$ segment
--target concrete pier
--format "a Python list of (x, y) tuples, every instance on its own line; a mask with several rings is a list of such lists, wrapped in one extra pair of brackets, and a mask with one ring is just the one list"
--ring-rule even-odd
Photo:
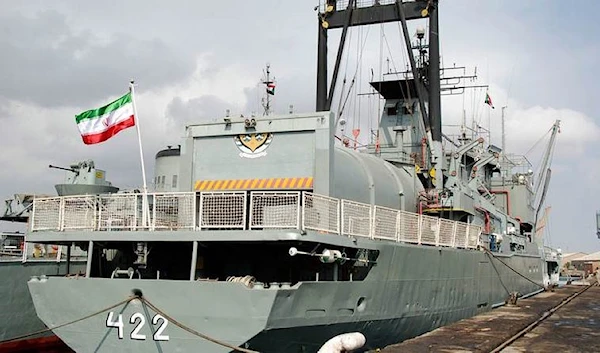
[(523, 352), (600, 352), (600, 287), (594, 286), (564, 306), (535, 328), (501, 351), (502, 353)]
[[(563, 352), (600, 352), (600, 303), (596, 298), (600, 298), (600, 289), (597, 285), (589, 287), (586, 291), (564, 304), (567, 299), (588, 286), (580, 286), (570, 285), (556, 289), (552, 292), (544, 292), (530, 298), (519, 300), (516, 306), (504, 306), (491, 311), (435, 330), (415, 338), (385, 348), (380, 352), (387, 353), (413, 352), (417, 353), (434, 352), (455, 353), (480, 352), (546, 352), (550, 351)], [(509, 344), (505, 343), (544, 315), (548, 318), (521, 337)], [(562, 303), (561, 308), (553, 309)], [(548, 317), (550, 311), (555, 311)]]

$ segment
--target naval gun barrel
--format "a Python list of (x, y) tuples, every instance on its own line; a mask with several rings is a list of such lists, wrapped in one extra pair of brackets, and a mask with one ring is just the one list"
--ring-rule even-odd
[(67, 168), (51, 165), (49, 165), (49, 169), (50, 168), (58, 169), (68, 171), (75, 173), (77, 173), (77, 170), (76, 170), (72, 168)]

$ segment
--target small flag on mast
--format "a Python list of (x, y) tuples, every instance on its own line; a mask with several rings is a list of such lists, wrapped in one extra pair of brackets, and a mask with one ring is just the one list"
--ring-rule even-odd
[(484, 103), (489, 105), (492, 109), (496, 109), (495, 108), (493, 105), (492, 100), (487, 91), (486, 93), (486, 97)]
[(96, 109), (92, 109), (81, 113), (75, 116), (76, 122), (84, 143), (87, 144), (95, 144), (103, 142), (115, 135), (122, 130), (135, 126), (135, 120), (131, 92), (102, 107)]
[(275, 87), (276, 87), (275, 83), (271, 82), (270, 81), (267, 85), (266, 92), (271, 95), (274, 95), (275, 93)]

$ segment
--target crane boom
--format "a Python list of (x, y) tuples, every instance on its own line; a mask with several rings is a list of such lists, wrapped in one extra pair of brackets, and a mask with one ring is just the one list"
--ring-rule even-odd
[(537, 224), (538, 215), (544, 201), (546, 192), (544, 191), (547, 189), (550, 175), (551, 175), (550, 170), (551, 160), (556, 141), (556, 136), (560, 129), (560, 120), (556, 120), (552, 127), (552, 132), (548, 144), (544, 153), (540, 169), (536, 183), (533, 206), (535, 211), (535, 224)]

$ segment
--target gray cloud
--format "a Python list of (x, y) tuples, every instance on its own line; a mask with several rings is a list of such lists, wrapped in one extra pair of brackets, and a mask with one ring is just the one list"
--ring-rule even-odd
[[(275, 77), (276, 81), (275, 95), (270, 97), (272, 100), (272, 112), (276, 114), (287, 114), (289, 110), (289, 106), (293, 104), (293, 111), (297, 113), (314, 111), (315, 107), (315, 103), (314, 84), (316, 77), (311, 76), (309, 70), (307, 75), (300, 76), (292, 74), (286, 76), (287, 69), (283, 75), (277, 75), (277, 67), (272, 67), (271, 69)], [(245, 111), (250, 112), (254, 112), (258, 115), (262, 115), (264, 110), (262, 106), (262, 100), (265, 96), (265, 86), (261, 84), (253, 87), (249, 87), (245, 89), (246, 102)]]
[(233, 110), (233, 105), (213, 95), (206, 95), (195, 98), (185, 100), (180, 97), (173, 98), (167, 107), (167, 116), (180, 127), (186, 123), (211, 120), (225, 115), (227, 109)]
[(88, 105), (104, 97), (126, 91), (129, 79), (140, 78), (145, 88), (149, 90), (161, 88), (187, 78), (193, 71), (195, 67), (194, 57), (181, 55), (180, 51), (159, 39), (137, 39), (124, 33), (115, 33), (106, 39), (98, 37), (88, 30), (77, 33), (67, 24), (65, 15), (52, 11), (41, 11), (33, 19), (20, 15), (0, 16), (1, 27), (0, 34), (0, 52), (4, 53), (0, 68), (0, 96), (10, 99), (33, 103), (41, 106)]
[(0, 96), (0, 120), (4, 120), (9, 118), (9, 108), (10, 102), (6, 99), (5, 98)]

